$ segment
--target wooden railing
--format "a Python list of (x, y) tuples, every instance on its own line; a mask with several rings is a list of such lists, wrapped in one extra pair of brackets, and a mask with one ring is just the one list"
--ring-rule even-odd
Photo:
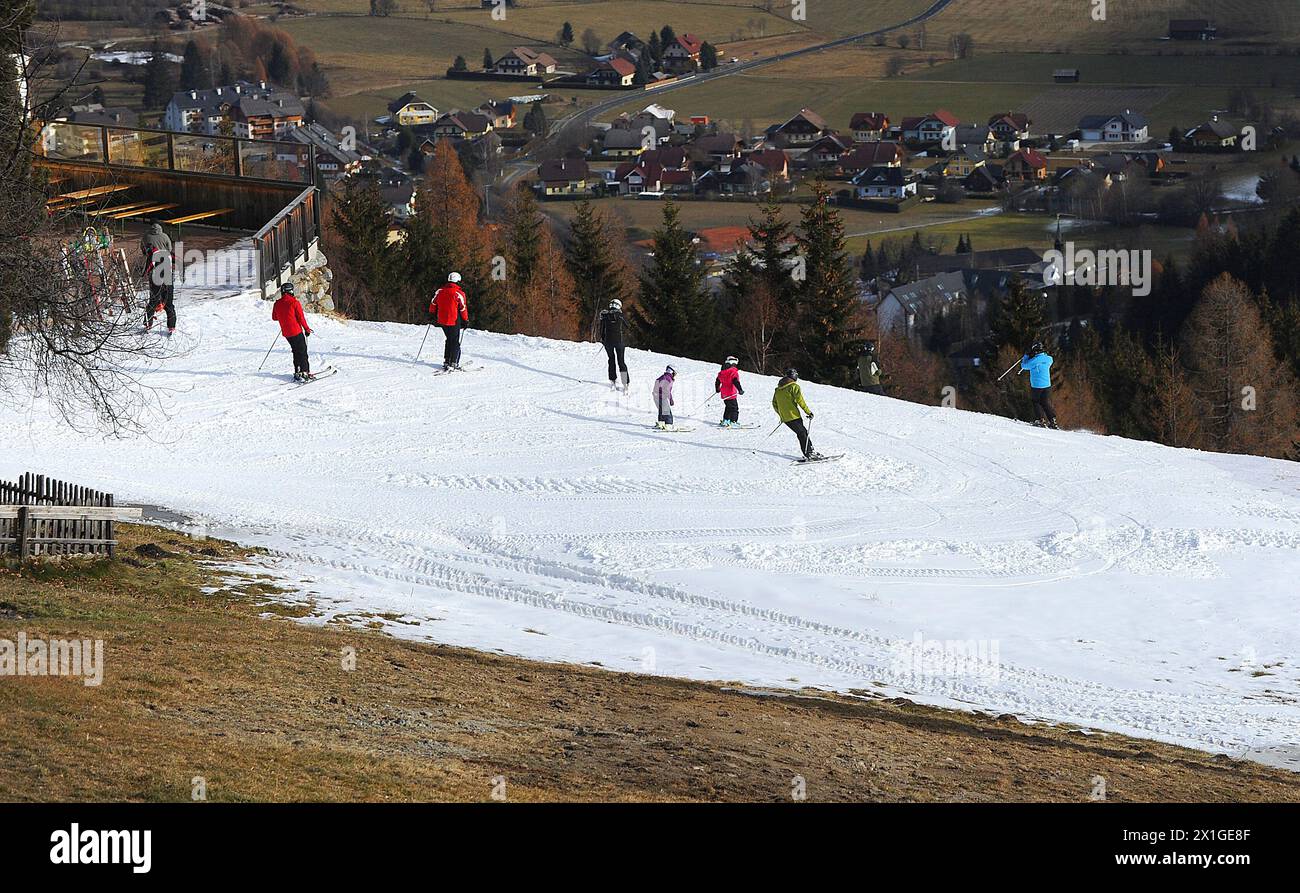
[(114, 507), (112, 494), (28, 473), (15, 482), (0, 481), (0, 555), (11, 554), (23, 559), (39, 556), (81, 554), (101, 554), (114, 557), (116, 544), (114, 522), (141, 518), (140, 508)]

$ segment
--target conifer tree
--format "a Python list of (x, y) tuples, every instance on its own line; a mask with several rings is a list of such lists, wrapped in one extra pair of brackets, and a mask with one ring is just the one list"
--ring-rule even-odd
[(573, 281), (577, 307), (576, 333), (578, 338), (595, 340), (598, 334), (596, 330), (599, 312), (615, 299), (628, 303), (632, 295), (631, 276), (619, 244), (615, 239), (610, 221), (589, 201), (578, 203), (565, 247), (566, 264)]
[(164, 48), (160, 40), (155, 39), (152, 45), (150, 59), (145, 65), (144, 78), (144, 91), (142, 103), (146, 109), (157, 109), (165, 107), (175, 92), (177, 84), (173, 63), (167, 60)]
[(390, 216), (388, 207), (375, 181), (357, 181), (349, 179), (341, 192), (333, 198), (324, 235), (326, 254), (335, 262), (336, 274), (334, 289), (336, 304), (341, 312), (356, 319), (389, 319), (389, 313), (402, 309), (394, 304), (398, 283), (388, 246)]
[(1008, 346), (1025, 353), (1034, 342), (1038, 340), (1044, 327), (1044, 316), (1043, 299), (1038, 293), (1030, 290), (1019, 276), (1014, 276), (1010, 281), (1007, 294), (1000, 301), (991, 321), (991, 326), (995, 348)]
[(797, 240), (798, 249), (790, 275), (795, 279), (796, 297), (795, 328), (792, 334), (792, 360), (804, 375), (813, 380), (846, 385), (851, 382), (853, 361), (860, 344), (865, 312), (858, 294), (856, 278), (845, 248), (844, 226), (838, 210), (829, 203), (830, 189), (821, 181), (813, 185), (813, 202), (803, 209)]
[(641, 276), (639, 302), (629, 316), (641, 346), (651, 350), (699, 359), (714, 359), (717, 347), (717, 317), (714, 299), (707, 289), (704, 273), (691, 238), (681, 223), (678, 206), (670, 201), (664, 205), (662, 225), (654, 233), (652, 261)]

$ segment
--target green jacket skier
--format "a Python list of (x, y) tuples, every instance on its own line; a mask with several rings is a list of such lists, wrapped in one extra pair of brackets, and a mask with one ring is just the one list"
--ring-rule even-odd
[(801, 452), (806, 460), (812, 460), (823, 458), (814, 450), (800, 410), (811, 420), (814, 416), (803, 395), (798, 380), (797, 370), (790, 368), (778, 383), (773, 395), (772, 406), (779, 417), (781, 422), (795, 432), (799, 440)]

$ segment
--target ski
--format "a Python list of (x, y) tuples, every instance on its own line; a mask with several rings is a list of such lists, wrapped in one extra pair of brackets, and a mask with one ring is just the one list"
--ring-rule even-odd
[(336, 367), (328, 366), (319, 372), (312, 374), (305, 380), (294, 379), (293, 383), (300, 386), (309, 384), (331, 376), (335, 374), (339, 371)]
[(793, 461), (791, 465), (812, 465), (837, 460), (843, 457), (845, 454), (826, 455), (816, 459), (801, 458)]
[(762, 427), (762, 426), (755, 424), (735, 424), (728, 426), (716, 426), (721, 429), (726, 430), (753, 430)]
[(453, 367), (449, 369), (436, 369), (431, 373), (438, 376), (450, 374), (456, 372), (480, 371), (486, 367), (479, 365), (461, 365), (463, 366)]
[(650, 430), (655, 431), (659, 431), (665, 433), (688, 433), (694, 431), (695, 427), (672, 426), (661, 428), (657, 426), (650, 426)]

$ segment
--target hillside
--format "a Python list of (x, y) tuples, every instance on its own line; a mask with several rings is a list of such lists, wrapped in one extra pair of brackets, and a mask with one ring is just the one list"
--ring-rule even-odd
[[(198, 298), (183, 291), (176, 355), (144, 378), (168, 412), (149, 419), (149, 437), (121, 443), (67, 432), (42, 401), (13, 397), (0, 412), (0, 477), (32, 468), (188, 514), (196, 529), (274, 550), (284, 574), (311, 601), (313, 621), (365, 619), (400, 637), (689, 678), (904, 695), (913, 700), (1077, 724), (1278, 762), (1295, 761), (1298, 638), (1292, 617), (1300, 558), (1300, 468), (1287, 462), (1190, 452), (1074, 432), (1046, 432), (1012, 421), (807, 384), (818, 448), (847, 455), (834, 465), (792, 468), (793, 438), (785, 429), (770, 436), (772, 380), (746, 374), (742, 418), (762, 426), (745, 432), (715, 429), (711, 364), (679, 361), (678, 411), (693, 432), (669, 435), (652, 430), (647, 388), (669, 358), (633, 351), (631, 396), (613, 395), (603, 383), (604, 358), (598, 346), (469, 332), (464, 349), (483, 369), (440, 378), (411, 360), (424, 332), (416, 327), (318, 320), (312, 350), (343, 373), (303, 388), (287, 383), (288, 353), (279, 342), (266, 372), (255, 371), (273, 333), (268, 306), (248, 295)], [(979, 665), (936, 666), (922, 655), (950, 640), (979, 647)], [(442, 349), (434, 332), (423, 359)]]

